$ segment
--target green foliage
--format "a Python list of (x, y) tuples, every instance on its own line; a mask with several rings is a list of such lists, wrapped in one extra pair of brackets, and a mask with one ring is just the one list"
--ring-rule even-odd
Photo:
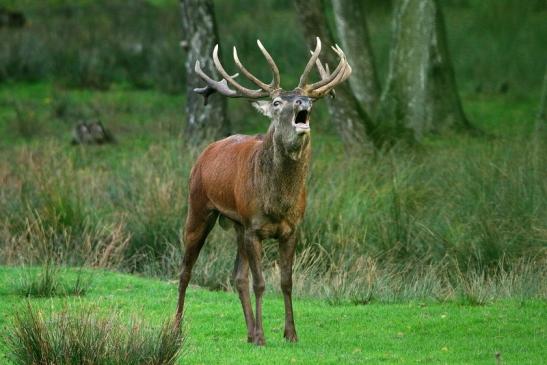
[(543, 20), (547, 13), (545, 2), (533, 0), (526, 1), (512, 0), (469, 0), (467, 8), (454, 9), (452, 13), (448, 7), (446, 11), (447, 30), (450, 50), (459, 84), (465, 91), (474, 91), (480, 94), (507, 93), (521, 96), (541, 87), (541, 77), (545, 64), (546, 53), (541, 45), (547, 43), (547, 27)]
[(5, 336), (8, 347), (8, 357), (16, 364), (64, 364), (68, 365), (93, 364), (99, 365), (134, 364), (166, 365), (178, 363), (184, 338), (181, 331), (174, 329), (173, 322), (167, 321), (159, 328), (153, 327), (140, 320), (134, 320), (126, 324), (118, 313), (112, 313), (107, 317), (100, 316), (94, 308), (84, 308), (74, 312), (63, 311), (46, 319), (41, 311), (34, 309), (29, 302), (26, 308), (16, 313), (13, 326)]
[[(154, 88), (168, 92), (184, 92), (184, 53), (180, 46), (180, 4), (176, 1), (80, 1), (74, 2), (49, 0), (45, 2), (25, 1), (12, 3), (11, 7), (24, 11), (29, 23), (24, 29), (4, 29), (0, 34), (0, 80), (32, 81), (50, 79), (71, 86), (104, 89), (116, 84), (128, 84), (138, 88)], [(545, 20), (546, 6), (539, 0), (446, 0), (443, 7), (446, 15), (448, 42), (459, 85), (467, 92), (476, 91), (481, 94), (507, 92), (521, 96), (540, 87), (539, 79), (544, 67), (546, 37)], [(228, 69), (234, 70), (230, 55), (231, 45), (237, 45), (242, 61), (263, 80), (269, 79), (270, 72), (255, 44), (257, 38), (261, 39), (277, 61), (282, 73), (283, 85), (288, 88), (295, 85), (308, 56), (292, 2), (288, 0), (264, 0), (258, 8), (253, 1), (215, 1), (221, 47)], [(365, 6), (374, 50), (382, 81), (386, 73), (391, 42), (391, 14), (387, 0), (368, 0)]]
[(180, 36), (178, 31), (164, 31), (167, 29), (180, 30), (178, 12), (169, 7), (152, 5), (145, 0), (126, 2), (120, 1), (83, 2), (75, 3), (61, 2), (55, 3), (34, 3), (20, 8), (28, 19), (28, 25), (21, 29), (10, 29), (0, 32), (0, 81), (9, 80), (33, 81), (46, 78), (58, 80), (66, 86), (105, 89), (110, 87), (112, 83), (128, 83), (136, 87), (152, 87), (169, 92), (182, 91), (184, 83), (184, 60), (182, 51), (179, 45)]

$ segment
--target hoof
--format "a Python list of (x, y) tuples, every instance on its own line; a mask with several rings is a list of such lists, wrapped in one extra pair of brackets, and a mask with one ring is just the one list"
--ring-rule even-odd
[(265, 340), (263, 336), (258, 336), (254, 338), (252, 342), (257, 346), (264, 346), (266, 344)]
[(285, 340), (289, 342), (294, 343), (298, 342), (298, 337), (295, 332), (291, 332), (285, 331), (284, 336)]

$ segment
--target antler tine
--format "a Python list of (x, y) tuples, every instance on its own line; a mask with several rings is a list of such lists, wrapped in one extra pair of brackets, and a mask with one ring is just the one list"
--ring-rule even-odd
[[(345, 64), (344, 67), (343, 71), (339, 72), (332, 81), (323, 86), (313, 90), (311, 90), (311, 95), (315, 94), (322, 95), (328, 92), (338, 84), (342, 82), (343, 78), (346, 74), (347, 64)], [(346, 76), (349, 77), (349, 75)]]
[(218, 58), (218, 44), (214, 46), (213, 55), (213, 61), (216, 67), (219, 72), (228, 83), (238, 91), (243, 96), (254, 99), (269, 96), (269, 94), (267, 91), (259, 90), (254, 90), (244, 87), (238, 83), (226, 72)]
[(257, 44), (262, 53), (266, 59), (272, 70), (273, 77), (272, 81), (269, 86), (271, 90), (269, 91), (274, 91), (280, 88), (280, 75), (279, 70), (275, 62), (269, 53), (262, 44), (260, 40), (257, 39)]
[(323, 78), (323, 79), (315, 83), (311, 84), (308, 88), (310, 90), (314, 90), (319, 88), (330, 83), (331, 82), (337, 77), (339, 73), (343, 72), (346, 65), (347, 65), (347, 61), (346, 60), (345, 55), (341, 49), (340, 50), (338, 46), (335, 46), (338, 48), (332, 47), (332, 48), (335, 52), (340, 57), (340, 61), (339, 63), (333, 72), (327, 78)]
[(344, 75), (340, 81), (340, 82), (344, 82), (347, 78), (348, 79), (352, 72), (352, 69), (350, 65), (348, 64), (346, 64), (346, 70), (344, 74)]
[[(333, 89), (330, 90), (329, 95), (333, 98), (335, 98), (336, 94), (336, 92), (333, 87)], [(330, 65), (326, 64), (326, 68), (327, 74), (330, 74), (329, 66)], [(349, 65), (348, 66), (349, 68)], [(350, 73), (351, 75), (351, 72)], [(349, 75), (348, 76), (349, 78)]]
[(331, 92), (335, 86), (347, 79), (351, 75), (352, 70), (348, 63), (344, 53), (337, 44), (333, 47), (331, 47), (336, 54), (340, 57), (340, 61), (338, 65), (335, 70), (331, 73), (326, 78), (322, 76), (322, 80), (310, 85), (305, 86), (305, 91), (309, 96), (317, 98), (324, 96), (326, 94)]
[[(321, 77), (321, 79), (325, 79), (329, 77), (330, 73), (329, 67), (328, 63), (325, 63), (325, 67), (323, 67), (323, 65), (319, 57), (316, 61), (316, 66)], [(335, 98), (335, 92), (333, 88), (329, 93), (331, 97)], [(312, 52), (310, 51), (310, 53), (314, 53)]]
[(259, 87), (263, 90), (269, 90), (269, 85), (268, 85), (261, 81), (248, 71), (239, 60), (236, 47), (234, 45), (233, 50), (233, 55), (234, 61), (242, 73)]
[(345, 63), (345, 69), (343, 77), (339, 80), (340, 83), (345, 81), (351, 75), (352, 71), (350, 64), (349, 64), (345, 55), (341, 48), (336, 44), (335, 43), (335, 47), (338, 49), (339, 53), (340, 54), (344, 57)]
[[(316, 61), (316, 66), (320, 75), (321, 79), (327, 78), (329, 76), (330, 72), (328, 69), (328, 63), (327, 65), (326, 63), (324, 68), (323, 65), (320, 59), (318, 57)], [(310, 50), (310, 54), (313, 54), (312, 50), (311, 52)]]
[(316, 37), (316, 48), (306, 66), (302, 75), (301, 75), (299, 83), (297, 88), (302, 88), (306, 85), (308, 78), (309, 74), (315, 63), (321, 51), (321, 42), (319, 38), (320, 37)]
[[(203, 94), (207, 101), (207, 96), (211, 94), (216, 91), (223, 95), (230, 97), (242, 97), (242, 95), (235, 91), (229, 88), (227, 84), (225, 79), (220, 81), (216, 81), (211, 78), (206, 74), (202, 70), (198, 59), (195, 64), (195, 71), (206, 83), (208, 87), (202, 88), (197, 88), (193, 90), (197, 93)], [(237, 73), (230, 77), (233, 78), (238, 77)]]

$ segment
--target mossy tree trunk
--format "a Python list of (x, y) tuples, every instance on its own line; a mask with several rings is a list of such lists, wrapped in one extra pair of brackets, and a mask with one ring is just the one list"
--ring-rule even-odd
[(441, 133), (447, 130), (467, 130), (472, 128), (464, 113), (458, 92), (447, 44), (444, 19), (438, 0), (395, 0), (393, 27), (393, 42), (390, 57), (389, 73), (376, 118), (378, 135), (386, 142), (391, 143), (401, 139), (411, 143), (419, 141), (428, 133)]
[[(327, 104), (330, 116), (345, 146), (346, 150), (351, 153), (372, 153), (374, 149), (374, 144), (369, 136), (372, 130), (373, 126), (366, 112), (357, 99), (352, 91), (348, 82), (344, 82), (336, 87), (336, 96), (334, 99), (330, 97), (326, 97)], [(315, 46), (315, 36), (320, 37), (323, 45), (323, 50), (321, 56), (321, 60), (328, 63), (331, 67), (331, 71), (338, 63), (338, 60), (330, 48), (333, 43), (333, 38), (328, 27), (321, 0), (295, 0), (296, 9), (298, 18), (303, 28), (305, 38), (308, 45), (312, 50)]]
[(335, 22), (338, 35), (343, 49), (347, 56), (350, 65), (353, 65), (353, 73), (349, 80), (351, 88), (360, 104), (364, 106), (369, 115), (374, 115), (378, 103), (380, 98), (380, 86), (374, 61), (365, 13), (365, 7), (366, 3), (360, 0), (332, 0)]
[(205, 73), (218, 80), (221, 78), (214, 66), (211, 55), (214, 47), (218, 42), (218, 34), (214, 14), (214, 6), (212, 0), (181, 0), (181, 4), (184, 46), (187, 50), (186, 69), (187, 86), (186, 91), (186, 119), (185, 136), (187, 141), (192, 144), (198, 144), (228, 135), (230, 131), (230, 127), (226, 112), (226, 98), (217, 94), (211, 95), (206, 106), (202, 96), (193, 92), (194, 88), (203, 87), (204, 83), (193, 70), (197, 59)]

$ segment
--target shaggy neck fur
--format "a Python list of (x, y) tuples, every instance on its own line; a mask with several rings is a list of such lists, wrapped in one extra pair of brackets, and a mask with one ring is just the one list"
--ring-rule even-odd
[(274, 135), (275, 129), (271, 126), (264, 138), (262, 146), (258, 153), (256, 167), (258, 173), (253, 175), (260, 180), (255, 182), (258, 191), (264, 204), (263, 208), (266, 214), (280, 218), (297, 218), (292, 216), (299, 213), (293, 211), (296, 202), (305, 189), (305, 184), (308, 172), (311, 152), (309, 135), (302, 136), (303, 140), (300, 148), (296, 151), (287, 151), (284, 145), (275, 141)]

